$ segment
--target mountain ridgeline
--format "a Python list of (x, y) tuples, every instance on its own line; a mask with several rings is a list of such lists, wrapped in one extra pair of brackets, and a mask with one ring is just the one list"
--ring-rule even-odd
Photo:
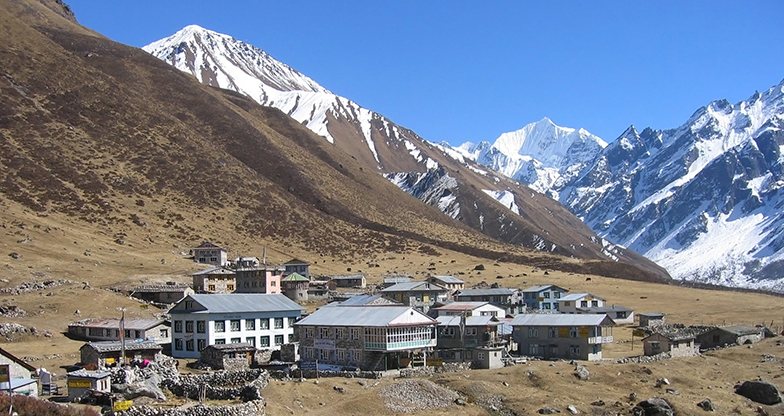
[(147, 45), (143, 49), (177, 68), (194, 76), (204, 84), (230, 89), (256, 100), (259, 104), (277, 108), (322, 137), (323, 141), (344, 152), (373, 171), (380, 173), (404, 190), (456, 220), (495, 239), (545, 253), (614, 263), (633, 264), (659, 277), (669, 277), (661, 268), (636, 253), (611, 244), (599, 237), (558, 203), (503, 175), (460, 157), (452, 149), (426, 141), (410, 130), (396, 124), (382, 115), (364, 108), (350, 100), (332, 93), (308, 77), (272, 58), (262, 50), (228, 36), (195, 26), (188, 26), (172, 36)]
[[(454, 149), (464, 157), (499, 170), (557, 199), (601, 236), (644, 255), (667, 269), (675, 279), (722, 285), (784, 292), (784, 177), (782, 171), (784, 136), (784, 82), (734, 105), (725, 100), (719, 100), (699, 109), (680, 127), (667, 130), (645, 129), (639, 133), (632, 125), (608, 146), (594, 139), (589, 147), (577, 140), (566, 140), (550, 133), (544, 140), (564, 141), (567, 152), (532, 153), (526, 149), (538, 148), (543, 138), (529, 133), (551, 128), (549, 120), (535, 123), (514, 134), (526, 145), (509, 146), (506, 133), (494, 143), (466, 144)], [(517, 168), (516, 160), (524, 160), (531, 168)], [(574, 149), (576, 142), (578, 151), (572, 152), (576, 157), (560, 157)]]
[[(557, 269), (642, 280), (662, 280), (667, 272), (633, 252), (610, 247), (558, 203), (472, 163), (468, 167), (445, 155), (449, 151), (420, 139), (416, 134), (329, 92), (292, 69), (258, 57), (252, 61), (270, 70), (261, 79), (277, 87), (265, 92), (278, 103), (286, 101), (277, 92), (301, 91), (328, 96), (330, 108), (323, 113), (330, 135), (316, 135), (312, 125), (294, 117), (302, 107), (316, 119), (319, 106), (304, 96), (284, 110), (258, 104), (263, 94), (248, 94), (215, 87), (222, 75), (215, 69), (204, 84), (141, 50), (117, 43), (78, 25), (61, 1), (0, 1), (0, 22), (8, 34), (0, 46), (2, 100), (0, 104), (0, 204), (7, 214), (42, 222), (58, 218), (95, 236), (110, 238), (130, 257), (185, 246), (207, 239), (239, 249), (266, 246), (273, 250), (335, 260), (414, 251), (438, 256), (441, 248), (485, 258)], [(403, 183), (439, 183), (442, 188), (430, 198), (461, 212), (451, 217), (407, 194), (380, 173), (409, 172)], [(513, 214), (489, 194), (513, 191), (520, 215)], [(180, 42), (174, 45), (186, 57), (200, 52)], [(225, 40), (202, 35), (205, 44), (226, 45)], [(493, 237), (519, 242), (513, 246)], [(46, 241), (36, 241), (35, 247), (45, 247)], [(244, 53), (259, 52), (248, 45)], [(469, 226), (484, 229), (484, 235)]]

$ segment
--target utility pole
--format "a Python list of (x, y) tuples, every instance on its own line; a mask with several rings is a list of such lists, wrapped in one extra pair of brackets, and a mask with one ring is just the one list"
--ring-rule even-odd
[(119, 333), (121, 344), (121, 351), (120, 364), (124, 366), (125, 364), (125, 358), (126, 354), (125, 349), (125, 331), (124, 327), (125, 323), (125, 308), (119, 308), (122, 314), (121, 319), (119, 325)]

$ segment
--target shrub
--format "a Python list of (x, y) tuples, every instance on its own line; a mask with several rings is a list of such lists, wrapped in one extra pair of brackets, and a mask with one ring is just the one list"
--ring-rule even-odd
[[(12, 403), (14, 411), (20, 415), (40, 415), (63, 416), (100, 416), (99, 412), (93, 409), (84, 407), (77, 407), (70, 405), (63, 405), (43, 400), (33, 397), (18, 395), (14, 395)], [(0, 395), (0, 414), (6, 415), (9, 414), (9, 396), (4, 393)]]

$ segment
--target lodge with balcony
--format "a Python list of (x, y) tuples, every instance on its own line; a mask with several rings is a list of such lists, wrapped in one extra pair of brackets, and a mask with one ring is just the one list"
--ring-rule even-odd
[(518, 354), (525, 356), (539, 357), (545, 359), (573, 359), (594, 361), (602, 359), (602, 344), (613, 343), (612, 328), (614, 324), (613, 320), (606, 315), (599, 314), (593, 315), (551, 314), (525, 314), (516, 316), (512, 322), (514, 340), (518, 345)]

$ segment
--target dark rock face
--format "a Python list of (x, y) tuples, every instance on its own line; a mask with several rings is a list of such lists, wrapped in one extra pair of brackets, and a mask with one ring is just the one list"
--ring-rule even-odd
[(736, 387), (735, 392), (755, 402), (767, 405), (773, 405), (782, 402), (780, 393), (776, 386), (767, 382), (754, 380), (756, 381), (746, 381)]
[(675, 414), (671, 406), (666, 400), (659, 398), (651, 398), (637, 404), (632, 410), (632, 414), (636, 416), (674, 416)]

